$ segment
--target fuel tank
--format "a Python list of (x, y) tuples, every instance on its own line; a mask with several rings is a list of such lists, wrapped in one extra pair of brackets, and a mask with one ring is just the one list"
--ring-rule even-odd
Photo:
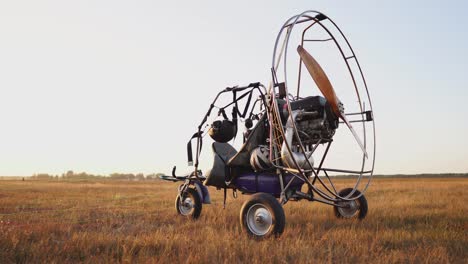
[[(270, 172), (262, 172), (258, 173), (254, 172), (249, 172), (240, 175), (236, 177), (233, 181), (233, 185), (240, 191), (244, 193), (253, 193), (262, 192), (271, 194), (279, 199), (281, 192), (281, 187), (279, 177), (276, 173)], [(283, 182), (284, 186), (288, 184), (291, 179), (294, 179), (290, 186), (291, 190), (300, 190), (304, 182), (290, 174), (285, 174)]]

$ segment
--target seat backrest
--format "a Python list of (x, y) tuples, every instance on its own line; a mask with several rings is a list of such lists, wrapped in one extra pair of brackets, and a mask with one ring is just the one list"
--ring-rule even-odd
[(212, 145), (212, 147), (214, 155), (218, 155), (224, 162), (226, 164), (229, 160), (230, 159), (237, 154), (237, 150), (229, 144), (228, 143), (224, 143), (214, 142)]
[(237, 152), (230, 144), (226, 143), (222, 143), (214, 142), (212, 145), (213, 154), (214, 158), (213, 165), (212, 169), (207, 172), (206, 177), (204, 184), (208, 186), (213, 186), (222, 188), (226, 187), (225, 182), (226, 182), (227, 172), (229, 172), (227, 165), (228, 160), (237, 154)]
[(239, 167), (250, 167), (250, 155), (251, 151), (260, 145), (265, 143), (266, 138), (265, 134), (266, 128), (266, 115), (263, 115), (257, 123), (250, 133), (246, 141), (241, 148), (238, 153), (229, 160), (227, 164), (232, 167), (238, 166)]

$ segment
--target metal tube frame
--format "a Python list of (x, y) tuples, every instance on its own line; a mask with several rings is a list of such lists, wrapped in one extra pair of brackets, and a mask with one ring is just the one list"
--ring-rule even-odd
[[(306, 11), (290, 18), (285, 22), (278, 34), (274, 47), (271, 72), (272, 72), (272, 80), (270, 84), (267, 97), (269, 101), (267, 111), (270, 128), (270, 159), (273, 165), (280, 171), (288, 171), (295, 176), (284, 186), (282, 179), (282, 173), (278, 174), (281, 183), (281, 203), (286, 203), (288, 199), (286, 193), (293, 179), (298, 178), (304, 181), (310, 189), (321, 197), (327, 201), (312, 199), (313, 200), (333, 205), (338, 201), (343, 200), (349, 201), (357, 199), (364, 194), (370, 184), (373, 174), (375, 163), (376, 142), (375, 125), (374, 118), (371, 120), (358, 120), (352, 122), (362, 122), (363, 126), (364, 142), (364, 147), (368, 146), (364, 121), (372, 122), (372, 129), (373, 151), (371, 169), (364, 172), (365, 164), (365, 157), (363, 154), (362, 161), (361, 170), (357, 171), (331, 168), (322, 168), (323, 163), (328, 153), (331, 143), (329, 142), (321, 160), (319, 167), (313, 167), (306, 158), (309, 166), (313, 170), (304, 170), (299, 167), (297, 162), (292, 154), (291, 147), (286, 144), (289, 155), (291, 155), (295, 168), (286, 168), (282, 166), (278, 155), (281, 144), (284, 139), (285, 132), (282, 124), (276, 99), (277, 93), (275, 89), (278, 85), (277, 70), (283, 55), (284, 81), (286, 89), (286, 94), (291, 94), (288, 92), (287, 77), (287, 54), (290, 35), (295, 25), (308, 22), (313, 22), (309, 26), (304, 29), (302, 34), (301, 45), (305, 42), (324, 42), (332, 40), (335, 44), (341, 54), (350, 74), (358, 100), (361, 111), (361, 113), (351, 113), (346, 115), (361, 115), (365, 114), (361, 98), (354, 74), (348, 62), (349, 59), (354, 59), (358, 67), (360, 77), (363, 83), (370, 109), (372, 112), (372, 105), (367, 85), (361, 67), (351, 46), (341, 30), (328, 16), (316, 11)], [(351, 192), (345, 197), (340, 196), (328, 174), (328, 172), (338, 172), (360, 174)], [(320, 21), (327, 20), (338, 30), (352, 54), (351, 56), (346, 56), (337, 40), (327, 27)], [(318, 25), (329, 34), (329, 38), (317, 40), (307, 39), (304, 38), (306, 32), (315, 25)], [(367, 183), (360, 195), (351, 198), (359, 185), (364, 174), (369, 174), (369, 178)], [(302, 62), (300, 59), (299, 63), (298, 84), (296, 98), (299, 99), (300, 89), (300, 84), (302, 69)], [(318, 175), (322, 170), (333, 190), (326, 185)], [(322, 191), (315, 186), (317, 179), (329, 194)], [(277, 58), (277, 54), (279, 41), (283, 35), (285, 37)], [(289, 97), (287, 95), (286, 99), (289, 115), (292, 114)], [(295, 137), (299, 139), (299, 134), (294, 121), (293, 123), (293, 129)], [(298, 140), (300, 149), (302, 154), (306, 155), (302, 142)], [(311, 182), (307, 173), (312, 172), (314, 176)], [(320, 142), (312, 149), (315, 151)], [(315, 14), (315, 16), (308, 15)]]
[[(260, 94), (260, 98), (265, 106), (266, 103), (265, 100), (266, 89), (263, 84), (259, 83), (252, 83), (247, 86), (243, 87), (228, 87), (217, 94), (215, 98), (212, 102), (207, 112), (202, 120), (199, 125), (197, 131), (198, 135), (196, 145), (196, 151), (194, 167), (194, 173), (196, 180), (200, 180), (198, 176), (198, 172), (199, 160), (201, 149), (202, 128), (211, 114), (211, 112), (215, 107), (221, 110), (226, 108), (240, 100), (248, 94), (253, 92), (256, 88)], [(221, 94), (236, 91), (242, 91), (246, 90), (247, 89), (249, 90), (243, 94), (234, 101), (222, 107), (216, 107), (215, 103), (216, 103)], [(186, 190), (187, 186), (191, 184), (192, 178), (188, 178), (182, 189), (184, 191)], [(264, 91), (260, 90), (261, 87)]]

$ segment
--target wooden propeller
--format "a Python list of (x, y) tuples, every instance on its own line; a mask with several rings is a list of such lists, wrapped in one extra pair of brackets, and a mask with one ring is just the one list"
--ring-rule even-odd
[(341, 118), (348, 127), (352, 133), (363, 152), (366, 158), (368, 157), (367, 153), (363, 144), (356, 132), (349, 121), (347, 119), (342, 109), (341, 103), (336, 94), (327, 76), (321, 67), (315, 59), (300, 45), (296, 48), (299, 55), (315, 83), (325, 98), (329, 103), (334, 113), (340, 118)]

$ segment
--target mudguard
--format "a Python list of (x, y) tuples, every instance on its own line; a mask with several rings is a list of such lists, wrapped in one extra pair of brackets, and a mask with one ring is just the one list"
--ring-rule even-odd
[(197, 192), (199, 195), (203, 204), (211, 204), (210, 194), (209, 193), (208, 188), (201, 183), (202, 182), (196, 181), (194, 183), (195, 189), (196, 187)]

